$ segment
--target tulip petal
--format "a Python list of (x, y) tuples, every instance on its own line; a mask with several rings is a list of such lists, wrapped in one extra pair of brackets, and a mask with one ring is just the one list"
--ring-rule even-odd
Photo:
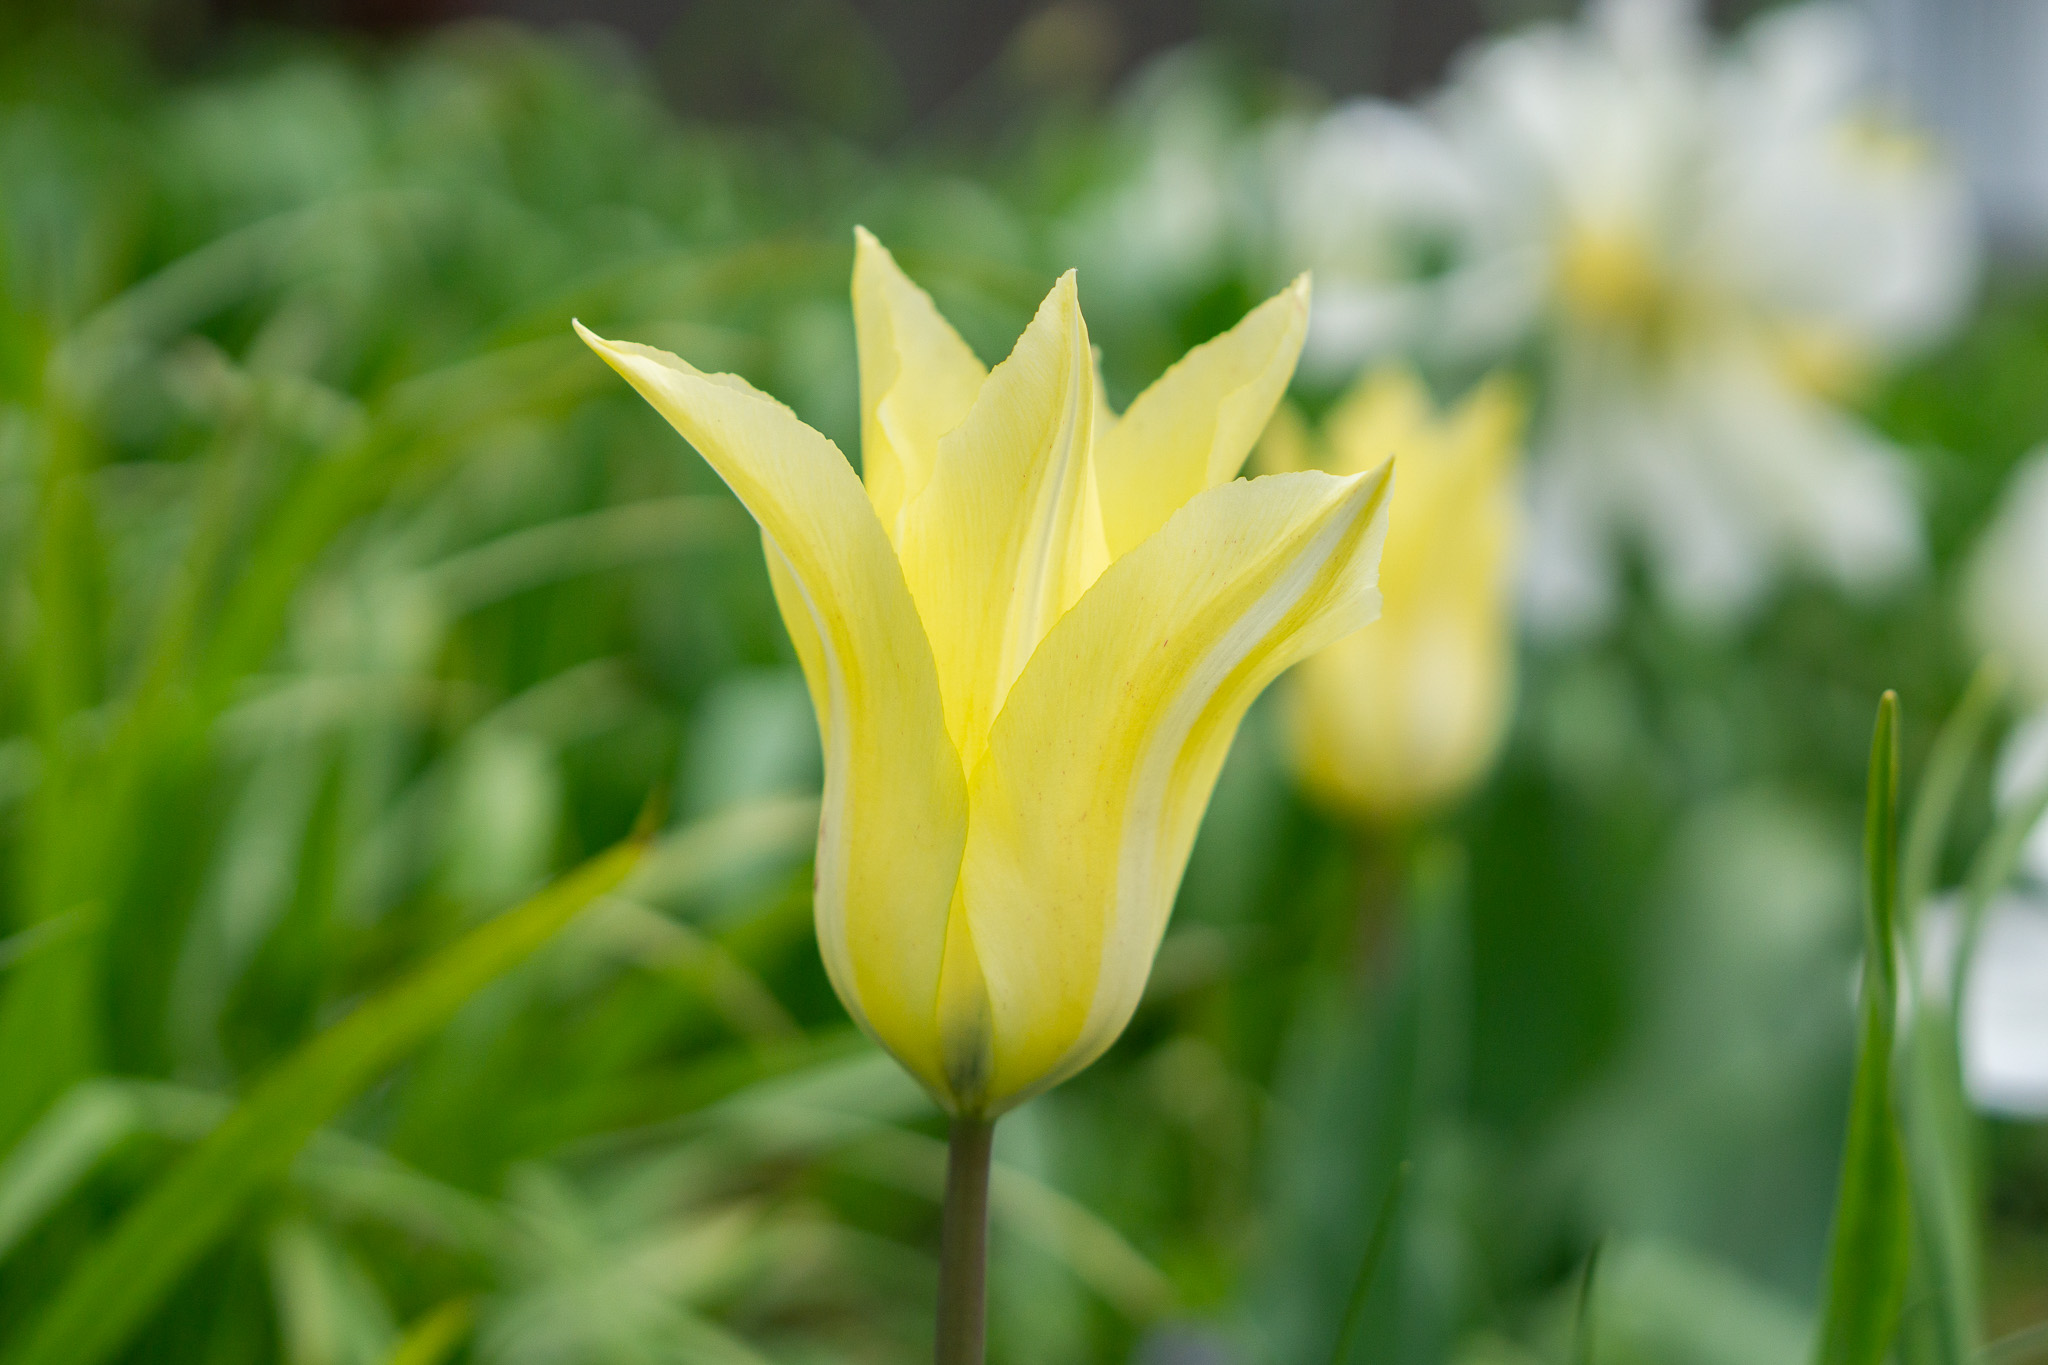
[(921, 491), (931, 474), (939, 440), (964, 419), (987, 376), (985, 367), (939, 312), (928, 294), (903, 273), (890, 253), (865, 228), (856, 228), (856, 255), (852, 289), (861, 389), (863, 475), (877, 514), (893, 543), (898, 540), (901, 509)]
[(1307, 330), (1309, 282), (1303, 275), (1289, 288), (1252, 311), (1229, 331), (1193, 349), (1136, 399), (1114, 428), (1097, 439), (1096, 464), (1106, 533), (1112, 557), (1121, 557), (1152, 534), (1195, 495), (1237, 475), (1290, 381)]
[(966, 810), (962, 769), (946, 735), (934, 662), (900, 569), (856, 476), (834, 444), (801, 422), (789, 409), (732, 375), (706, 374), (655, 348), (603, 340), (577, 324), (578, 334), (691, 442), (761, 524), (776, 595), (811, 689), (825, 750), (825, 789), (816, 866), (817, 932), (828, 973), (851, 1014), (927, 1084), (938, 1090), (945, 1080), (934, 1018), (947, 920), (963, 848)]
[(972, 771), (1004, 696), (1049, 628), (1086, 590), (1108, 561), (1090, 456), (1095, 405), (1093, 360), (1071, 270), (1054, 287), (1008, 358), (993, 370), (964, 421), (941, 441), (931, 480), (904, 510), (899, 550), (908, 582), (934, 648), (948, 725), (965, 771)]
[(1138, 1002), (1203, 810), (1240, 719), (1260, 690), (1297, 659), (1372, 619), (1390, 473), (1348, 478), (1306, 471), (1234, 483), (1198, 495), (1153, 537), (1113, 565), (1047, 637), (1011, 692), (970, 783), (970, 829), (961, 882), (989, 997), (993, 1035), (992, 1109), (1001, 1109), (1085, 1067), (1120, 1032)]
[(1328, 467), (1351, 472), (1401, 451), (1401, 495), (1392, 513), (1381, 565), (1382, 617), (1375, 626), (1321, 650), (1292, 675), (1291, 721), (1303, 780), (1313, 793), (1341, 810), (1379, 817), (1446, 801), (1473, 783), (1493, 757), (1508, 718), (1514, 683), (1514, 638), (1510, 571), (1520, 515), (1515, 480), (1522, 405), (1510, 386), (1493, 380), (1477, 389), (1452, 413), (1439, 417), (1419, 379), (1398, 369), (1372, 376), (1332, 412), (1325, 426), (1330, 438)]

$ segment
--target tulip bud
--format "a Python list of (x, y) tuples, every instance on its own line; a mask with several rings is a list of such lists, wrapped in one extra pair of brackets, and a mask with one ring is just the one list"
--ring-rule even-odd
[(1264, 468), (1320, 467), (1342, 475), (1396, 459), (1399, 476), (1381, 568), (1382, 614), (1376, 623), (1324, 649), (1297, 668), (1291, 680), (1291, 740), (1298, 773), (1315, 800), (1356, 819), (1381, 820), (1426, 810), (1458, 797), (1485, 774), (1503, 738), (1514, 691), (1515, 649), (1511, 573), (1519, 520), (1515, 480), (1524, 407), (1506, 383), (1490, 380), (1449, 414), (1438, 415), (1419, 380), (1404, 371), (1370, 374), (1330, 413), (1318, 438), (1290, 409), (1275, 421), (1260, 455)]

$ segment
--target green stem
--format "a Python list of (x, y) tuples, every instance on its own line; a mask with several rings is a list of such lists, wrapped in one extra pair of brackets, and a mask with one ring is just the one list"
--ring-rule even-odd
[(989, 1185), (993, 1120), (962, 1119), (952, 1121), (943, 1217), (936, 1342), (936, 1365), (982, 1365), (985, 1358), (986, 1276)]

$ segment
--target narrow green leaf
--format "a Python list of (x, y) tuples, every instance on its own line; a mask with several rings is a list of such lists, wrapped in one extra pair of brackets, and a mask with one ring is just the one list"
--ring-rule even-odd
[(1596, 1243), (1588, 1257), (1581, 1277), (1575, 1317), (1574, 1365), (1592, 1365), (1594, 1358), (1595, 1325), (1594, 1316), (1594, 1291), (1604, 1243)]
[(1965, 1093), (1955, 1023), (1944, 1003), (1925, 993), (1918, 995), (1906, 1052), (1905, 1093), (1900, 1097), (1915, 1216), (1914, 1312), (1908, 1319), (1900, 1344), (1902, 1365), (1970, 1365), (1978, 1353), (1982, 1274), (1979, 1249), (1981, 1217), (1976, 1166), (1976, 1120)]
[(1960, 1019), (1967, 990), (1967, 969), (1975, 954), (1976, 944), (1991, 903), (2010, 882), (2031, 831), (2048, 812), (2048, 782), (2004, 811), (1972, 861), (1964, 892), (1957, 947), (1952, 968), (1949, 999), (1951, 1011)]
[(367, 1084), (447, 1021), (472, 995), (537, 950), (584, 908), (622, 882), (641, 856), (635, 841), (598, 856), (525, 903), (470, 932), (405, 978), (305, 1044), (256, 1088), (210, 1136), (187, 1154), (74, 1270), (49, 1305), (5, 1358), (7, 1365), (97, 1365), (119, 1349), (194, 1262), (224, 1233), (245, 1201), (285, 1170), (305, 1142)]
[[(992, 1224), (1041, 1249), (1068, 1269), (1075, 1278), (1134, 1323), (1152, 1323), (1172, 1311), (1177, 1301), (1172, 1282), (1114, 1228), (1086, 1206), (1014, 1166), (997, 1161), (991, 1171), (990, 1207)], [(749, 1139), (758, 1150), (779, 1140), (765, 1129), (784, 1126), (796, 1149), (813, 1148), (827, 1141), (844, 1141), (847, 1145), (831, 1157), (833, 1166), (937, 1201), (943, 1192), (945, 1143), (871, 1118), (829, 1113), (771, 1098), (738, 1101), (738, 1112), (751, 1112)]]
[(2048, 1360), (2048, 1322), (2043, 1322), (2008, 1335), (1989, 1345), (1982, 1353), (1982, 1365), (2035, 1365)]
[(1911, 1252), (1911, 1205), (1907, 1172), (1893, 1100), (1892, 1074), (1898, 980), (1896, 945), (1898, 747), (1896, 695), (1888, 691), (1880, 701), (1870, 763), (1865, 838), (1866, 877), (1865, 944), (1860, 1035), (1839, 1193), (1834, 1216), (1816, 1361), (1821, 1365), (1883, 1365), (1897, 1334)]
[(1331, 1358), (1332, 1365), (1344, 1365), (1352, 1356), (1363, 1319), (1364, 1308), (1392, 1236), (1411, 1173), (1412, 1163), (1404, 1161), (1397, 1169), (1379, 1210), (1353, 1283), (1346, 1309), (1337, 1334)]
[(2029, 834), (2048, 810), (2048, 783), (2004, 811), (1972, 861), (1959, 912), (1958, 940), (1946, 994), (1928, 990), (1917, 1002), (1909, 1053), (1909, 1088), (1905, 1100), (1907, 1148), (1911, 1166), (1913, 1196), (1918, 1210), (1916, 1273), (1924, 1290), (1925, 1314), (1902, 1343), (1907, 1365), (1966, 1365), (1980, 1358), (1981, 1271), (1979, 1245), (1981, 1221), (1975, 1164), (1975, 1116), (1963, 1087), (1959, 1021), (1978, 939), (1991, 904), (2010, 882)]
[(90, 926), (91, 917), (83, 906), (60, 912), (31, 926), (0, 940), (0, 974), (32, 960), (40, 953), (60, 943), (68, 937)]
[[(1964, 1089), (1953, 1005), (1916, 965), (1912, 980), (1914, 996), (1901, 1107), (1916, 1220), (1912, 1299), (1919, 1307), (1907, 1318), (1899, 1347), (1903, 1365), (1969, 1365), (1978, 1351), (1981, 1285), (1978, 1245), (1980, 1220), (1975, 1163), (1975, 1118)], [(1955, 804), (1967, 773), (2006, 692), (2009, 674), (1997, 660), (1986, 660), (1937, 735), (1907, 820), (1900, 874), (1900, 937), (1910, 961), (1918, 963), (1918, 917), (1935, 881)]]
[(117, 1082), (94, 1080), (81, 1083), (51, 1107), (33, 1129), (0, 1162), (0, 1259), (4, 1259), (25, 1233), (115, 1146), (138, 1127), (137, 1103), (126, 1087)]
[[(41, 781), (27, 816), (32, 850), (20, 858), (24, 897), (13, 918), (25, 929), (83, 906), (104, 907), (108, 859), (94, 838), (113, 828), (105, 822), (120, 808), (120, 795), (92, 769), (97, 747), (77, 721), (106, 700), (110, 561), (91, 481), (102, 454), (92, 430), (52, 393), (40, 424), (41, 488), (31, 512), (36, 544), (25, 562), (27, 587), (36, 606), (20, 689), (40, 753)], [(101, 1066), (101, 967), (92, 935), (61, 935), (54, 951), (37, 952), (0, 983), (0, 1149), (16, 1143), (47, 1105)]]
[(472, 1300), (460, 1298), (445, 1302), (409, 1327), (389, 1358), (387, 1365), (440, 1365), (454, 1354), (471, 1328), (474, 1317)]
[(710, 546), (744, 544), (752, 524), (735, 500), (711, 495), (680, 495), (608, 508), (531, 527), (452, 556), (427, 571), (435, 593), (451, 611), (462, 613), (540, 585), (583, 574), (676, 558)]
[(1959, 703), (1938, 732), (1906, 821), (1900, 869), (1899, 915), (1901, 928), (1910, 944), (1914, 924), (1938, 873), (1940, 856), (1948, 836), (1955, 804), (1971, 764), (2007, 690), (2007, 671), (1995, 660), (1987, 660), (1976, 672)]

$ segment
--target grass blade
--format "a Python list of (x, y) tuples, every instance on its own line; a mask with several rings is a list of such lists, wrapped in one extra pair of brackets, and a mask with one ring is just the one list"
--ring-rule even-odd
[(1968, 971), (1989, 907), (2010, 881), (2032, 831), (2048, 811), (2048, 782), (2004, 811), (1972, 861), (1964, 893), (1949, 995), (1950, 1011), (1956, 1019), (1962, 1018)]
[(1332, 1365), (1344, 1365), (1352, 1356), (1363, 1320), (1365, 1306), (1376, 1278), (1378, 1268), (1390, 1243), (1412, 1170), (1412, 1163), (1404, 1161), (1397, 1169), (1378, 1213), (1353, 1284), (1331, 1357)]
[(1865, 838), (1866, 878), (1865, 947), (1859, 1044), (1839, 1193), (1834, 1216), (1816, 1361), (1821, 1365), (1883, 1365), (1897, 1334), (1911, 1254), (1911, 1204), (1903, 1148), (1893, 1102), (1892, 1077), (1898, 983), (1896, 940), (1898, 740), (1897, 695), (1888, 691), (1880, 701), (1870, 763)]
[(1963, 1083), (1960, 1027), (1970, 967), (1989, 907), (2010, 881), (2030, 833), (2048, 810), (2048, 783), (2004, 811), (1972, 861), (1961, 900), (1956, 950), (1945, 995), (1931, 990), (1918, 1002), (1910, 1044), (1911, 1084), (1905, 1098), (1914, 1198), (1920, 1210), (1918, 1272), (1926, 1281), (1927, 1320), (1910, 1332), (1904, 1346), (1908, 1365), (1966, 1365), (1980, 1357), (1981, 1270), (1978, 1245), (1981, 1217), (1974, 1164), (1975, 1117)]
[(1573, 1360), (1575, 1365), (1592, 1365), (1594, 1357), (1594, 1291), (1598, 1269), (1604, 1244), (1596, 1243), (1589, 1255), (1581, 1277), (1575, 1319)]
[(1982, 1354), (1982, 1365), (2035, 1365), (2048, 1360), (2048, 1322), (2044, 1322), (2008, 1335), (1988, 1346)]
[(465, 612), (532, 588), (582, 574), (672, 559), (707, 547), (747, 544), (752, 523), (734, 499), (712, 495), (679, 495), (616, 506), (527, 528), (453, 556), (427, 571), (437, 596), (451, 611)]
[(28, 1230), (111, 1150), (138, 1128), (138, 1104), (120, 1083), (97, 1080), (84, 1082), (62, 1097), (0, 1163), (0, 1260), (4, 1260)]
[(416, 971), (308, 1042), (265, 1079), (208, 1138), (184, 1156), (80, 1263), (19, 1344), (5, 1358), (7, 1365), (98, 1365), (120, 1348), (188, 1269), (227, 1229), (244, 1202), (286, 1169), (301, 1147), (361, 1089), (447, 1021), (472, 995), (540, 948), (581, 910), (619, 884), (637, 863), (642, 848), (637, 839), (595, 858), (522, 905), (484, 924), (436, 955)]
[(1974, 1117), (1964, 1089), (1952, 997), (1945, 997), (1918, 967), (1918, 916), (1934, 884), (1957, 796), (2009, 685), (2008, 673), (1996, 660), (1986, 660), (1935, 739), (1906, 824), (1900, 871), (1900, 938), (1914, 967), (1911, 983), (1914, 999), (1901, 1105), (1915, 1216), (1914, 1302), (1922, 1307), (1907, 1318), (1900, 1346), (1903, 1365), (1970, 1365), (1977, 1353), (1981, 1273)]
[(1911, 934), (1920, 910), (1933, 887), (1957, 799), (1975, 755), (2007, 689), (2007, 672), (1996, 660), (1987, 660), (1976, 672), (1958, 704), (1935, 737), (1906, 822), (1900, 867), (1899, 924), (1908, 944), (1915, 942)]
[(1976, 1167), (1977, 1127), (1964, 1086), (1955, 1020), (1942, 1003), (1923, 992), (1917, 1000), (1906, 1055), (1906, 1087), (1901, 1102), (1915, 1216), (1914, 1312), (1908, 1320), (1900, 1346), (1902, 1365), (1970, 1365), (1978, 1353), (1982, 1273), (1979, 1249), (1982, 1219)]
[[(1077, 1280), (1134, 1323), (1149, 1323), (1169, 1314), (1176, 1302), (1172, 1282), (1111, 1226), (1081, 1204), (1016, 1167), (997, 1162), (991, 1173), (991, 1214), (994, 1224), (1033, 1244), (1064, 1266)], [(832, 1159), (834, 1166), (937, 1201), (944, 1187), (944, 1143), (901, 1128), (862, 1120), (821, 1116), (829, 1124), (843, 1125), (850, 1144)]]
[(440, 1365), (454, 1355), (469, 1332), (474, 1318), (474, 1307), (470, 1299), (458, 1298), (446, 1302), (423, 1317), (407, 1330), (385, 1365)]

